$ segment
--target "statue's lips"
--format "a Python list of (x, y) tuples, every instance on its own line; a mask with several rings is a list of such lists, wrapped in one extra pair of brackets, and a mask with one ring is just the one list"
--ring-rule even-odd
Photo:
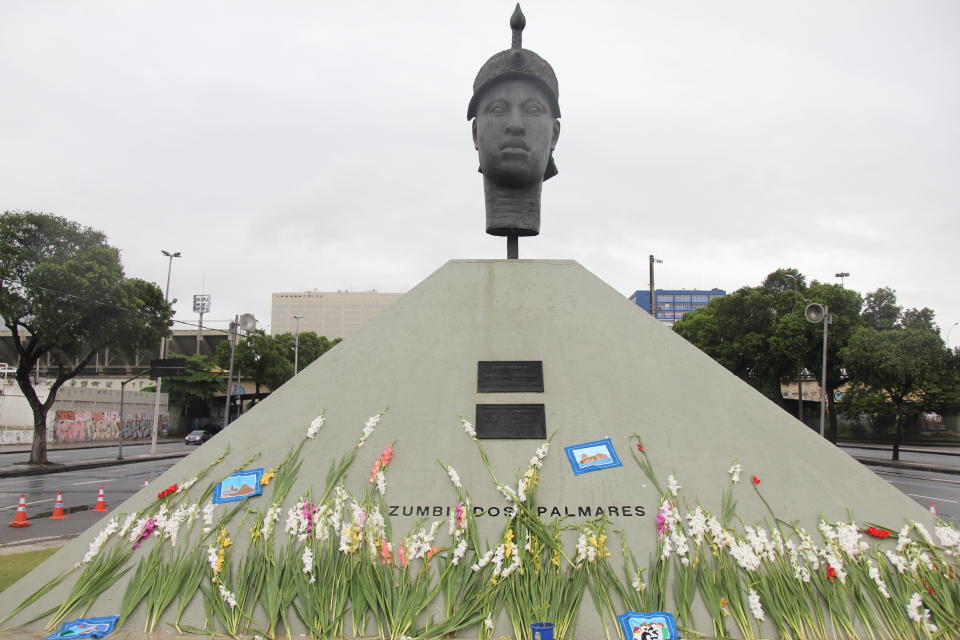
[(521, 141), (512, 141), (504, 143), (500, 147), (501, 152), (521, 152), (525, 153), (529, 151), (529, 146), (525, 142)]

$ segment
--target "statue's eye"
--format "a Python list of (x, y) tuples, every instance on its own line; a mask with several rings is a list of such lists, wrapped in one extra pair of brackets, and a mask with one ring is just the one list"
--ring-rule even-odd
[(507, 107), (505, 103), (497, 101), (490, 105), (488, 112), (495, 115), (501, 115), (507, 112)]
[(537, 103), (530, 103), (526, 105), (526, 113), (531, 114), (539, 114), (544, 111), (543, 107)]

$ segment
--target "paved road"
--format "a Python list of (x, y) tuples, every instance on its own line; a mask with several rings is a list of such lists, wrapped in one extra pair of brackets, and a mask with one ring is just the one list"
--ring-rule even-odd
[[(960, 468), (960, 456), (935, 453), (906, 452), (901, 450), (900, 456), (900, 460), (904, 462), (920, 462), (930, 464), (934, 464), (956, 468)], [(852, 456), (878, 458), (889, 460), (891, 459), (892, 449), (865, 448), (848, 446), (844, 445), (841, 448)]]
[[(87, 460), (116, 457), (118, 451), (116, 446), (103, 447), (72, 449), (55, 449), (48, 450), (48, 458), (50, 462), (59, 463), (79, 462)], [(24, 451), (0, 453), (0, 468), (18, 463), (25, 462), (29, 459), (29, 452)], [(157, 453), (167, 453), (185, 450), (193, 450), (192, 446), (185, 445), (182, 440), (174, 442), (160, 442), (157, 446)], [(150, 444), (141, 444), (123, 444), (123, 457), (150, 454)]]
[(879, 476), (889, 482), (912, 499), (928, 509), (932, 503), (940, 518), (960, 524), (960, 476), (922, 471), (905, 470), (882, 467), (868, 467)]
[[(40, 475), (0, 479), (0, 545), (56, 536), (75, 535), (87, 529), (103, 517), (111, 517), (114, 508), (143, 487), (145, 479), (151, 481), (178, 462), (182, 458), (171, 458), (125, 465)], [(28, 511), (31, 527), (13, 528), (6, 525), (14, 516), (20, 493), (27, 493)], [(62, 490), (65, 509), (70, 517), (65, 520), (50, 520), (57, 490)], [(108, 513), (92, 512), (100, 485), (104, 487)], [(158, 492), (165, 487), (155, 487)]]

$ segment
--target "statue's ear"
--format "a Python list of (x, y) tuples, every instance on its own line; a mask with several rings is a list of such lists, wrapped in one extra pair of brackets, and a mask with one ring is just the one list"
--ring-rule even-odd
[(560, 121), (555, 119), (553, 126), (553, 131), (551, 143), (551, 151), (555, 149), (560, 133)]
[(472, 136), (475, 148), (477, 150), (479, 149), (478, 138), (478, 125), (475, 117), (472, 122)]

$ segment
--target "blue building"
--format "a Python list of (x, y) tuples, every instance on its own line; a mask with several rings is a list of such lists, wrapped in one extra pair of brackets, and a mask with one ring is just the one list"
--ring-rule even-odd
[[(726, 291), (716, 288), (709, 290), (691, 290), (687, 289), (677, 290), (655, 289), (656, 307), (656, 318), (671, 326), (686, 313), (706, 306), (712, 299), (726, 295)], [(648, 313), (650, 312), (650, 294), (649, 289), (635, 291), (629, 298), (634, 303)]]

